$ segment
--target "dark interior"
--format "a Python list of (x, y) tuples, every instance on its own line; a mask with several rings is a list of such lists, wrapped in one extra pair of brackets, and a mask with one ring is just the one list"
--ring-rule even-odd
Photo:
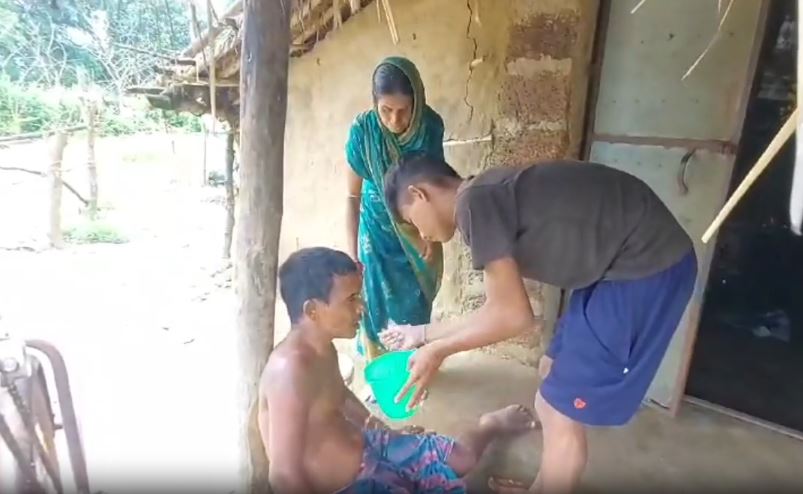
[[(784, 147), (761, 177), (757, 180), (720, 230), (712, 265), (687, 387), (687, 394), (788, 428), (803, 431), (803, 239), (790, 231), (788, 210), (795, 155), (794, 136)], [(739, 184), (795, 107), (797, 31), (795, 1), (772, 1), (762, 50), (737, 156), (731, 191)]]

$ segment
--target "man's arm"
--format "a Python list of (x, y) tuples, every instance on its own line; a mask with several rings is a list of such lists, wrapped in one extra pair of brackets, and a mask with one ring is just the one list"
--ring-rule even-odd
[(484, 271), (485, 279), (486, 301), (482, 307), (462, 320), (432, 324), (427, 330), (427, 339), (444, 357), (459, 352), (481, 347), (511, 338), (533, 326), (536, 322), (517, 263), (513, 258), (503, 258), (487, 264)]
[(270, 459), (269, 481), (273, 492), (277, 494), (305, 494), (313, 491), (307, 478), (303, 462), (306, 443), (306, 432), (310, 408), (317, 391), (316, 381), (306, 369), (305, 356), (298, 354), (291, 354), (281, 359), (265, 377), (262, 384), (268, 402), (269, 416), (269, 451), (274, 452)]
[(343, 406), (343, 413), (347, 420), (361, 428), (365, 426), (367, 419), (371, 416), (370, 412), (353, 392), (349, 388), (344, 385), (346, 396)]
[(423, 346), (410, 358), (410, 377), (397, 396), (397, 401), (401, 400), (411, 389), (415, 389), (408, 407), (413, 408), (419, 404), (428, 386), (445, 358), (455, 353), (484, 346), (511, 338), (532, 326), (535, 321), (532, 311), (517, 264), (512, 258), (507, 257), (487, 263), (485, 270), (486, 302), (482, 307), (459, 322), (440, 324), (441, 338)]
[[(509, 322), (514, 326), (525, 323), (516, 318), (528, 319), (529, 324), (533, 325), (543, 320), (533, 316), (522, 280), (514, 260), (507, 258), (490, 263), (485, 271), (485, 280), (487, 296), (485, 305), (478, 311), (462, 318), (414, 326), (401, 326), (388, 329), (380, 334), (383, 344), (394, 350), (400, 350), (417, 348), (423, 345), (452, 337), (466, 328), (474, 328), (488, 326), (488, 320), (496, 328), (501, 328), (495, 321)], [(520, 300), (519, 293), (523, 293), (525, 304), (513, 303), (508, 306), (506, 302)], [(504, 328), (494, 333), (500, 336), (501, 340), (496, 340), (490, 343), (506, 339)], [(509, 328), (514, 337), (517, 333), (517, 329)], [(509, 311), (512, 319), (506, 318)], [(508, 293), (513, 294), (512, 298), (508, 298)]]

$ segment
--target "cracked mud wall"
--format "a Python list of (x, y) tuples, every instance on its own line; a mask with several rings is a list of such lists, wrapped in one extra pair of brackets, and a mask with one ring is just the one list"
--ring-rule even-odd
[[(444, 117), (447, 160), (464, 175), (489, 168), (577, 155), (582, 134), (589, 59), (597, 11), (597, 0), (409, 0), (391, 3), (401, 42), (393, 46), (385, 20), (378, 21), (376, 6), (372, 4), (300, 59), (291, 60), (287, 124), (284, 218), (280, 257), (302, 246), (324, 245), (345, 247), (345, 162), (343, 148), (353, 116), (371, 105), (370, 79), (374, 66), (385, 56), (399, 54), (413, 59), (422, 74), (429, 104)], [(457, 240), (447, 245), (444, 279), (436, 305), (435, 316), (450, 317), (482, 305), (482, 273), (472, 272), (466, 251)], [(541, 333), (534, 330), (515, 340), (490, 348), (491, 352), (535, 364), (543, 347)], [(558, 293), (535, 283), (527, 283), (535, 313), (554, 320)], [(491, 142), (461, 143), (492, 135)]]

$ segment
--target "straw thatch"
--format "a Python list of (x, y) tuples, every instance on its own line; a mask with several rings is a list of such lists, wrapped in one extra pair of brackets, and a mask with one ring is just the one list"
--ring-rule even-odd
[[(130, 94), (144, 94), (152, 106), (162, 109), (190, 112), (197, 115), (210, 113), (236, 127), (239, 113), (239, 71), (241, 44), (240, 29), (243, 19), (243, 1), (238, 1), (224, 13), (214, 25), (179, 55), (174, 58), (162, 56), (164, 63), (155, 69), (161, 74), (151, 85), (127, 88)], [(291, 44), (290, 55), (295, 58), (308, 52), (331, 31), (340, 27), (358, 11), (366, 7), (373, 0), (285, 0), (292, 4), (291, 23)], [(384, 12), (392, 37), (396, 40), (396, 27), (388, 0), (377, 0), (378, 13)], [(214, 88), (215, 109), (211, 109), (210, 86)], [(208, 70), (213, 62), (215, 70)]]

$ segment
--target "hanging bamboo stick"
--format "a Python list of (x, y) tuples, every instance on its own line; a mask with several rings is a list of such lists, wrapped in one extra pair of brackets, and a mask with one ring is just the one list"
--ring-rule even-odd
[(795, 131), (798, 121), (798, 109), (797, 108), (787, 120), (740, 184), (736, 190), (728, 200), (711, 224), (702, 236), (703, 243), (707, 243), (712, 237), (730, 213), (751, 186), (772, 161), (782, 147)]
[(399, 37), (394, 16), (390, 5), (389, 0), (381, 0), (387, 22), (394, 45), (399, 44)]
[[(790, 202), (790, 223), (792, 231), (799, 236), (803, 225), (803, 119), (799, 119), (797, 130), (796, 155)], [(803, 6), (803, 0), (798, 0), (797, 5), (797, 10), (798, 14), (797, 25), (798, 38), (797, 43), (797, 105), (803, 100), (803, 85), (799, 81), (803, 80), (803, 56), (801, 56), (801, 46), (803, 46), (803, 31), (800, 26), (800, 13)]]

